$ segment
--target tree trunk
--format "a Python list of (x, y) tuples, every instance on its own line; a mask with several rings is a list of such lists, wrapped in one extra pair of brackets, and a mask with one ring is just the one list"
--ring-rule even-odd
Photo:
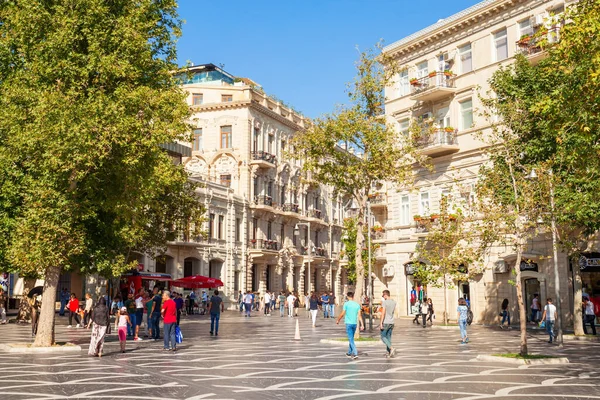
[(45, 275), (44, 289), (43, 293), (37, 334), (33, 346), (38, 347), (45, 347), (52, 346), (55, 340), (54, 336), (55, 310), (56, 294), (61, 268), (62, 267), (54, 266), (47, 269)]
[(356, 269), (355, 299), (361, 304), (361, 299), (364, 294), (365, 287), (364, 283), (365, 281), (364, 262), (363, 264), (362, 254), (365, 240), (363, 230), (364, 223), (363, 218), (364, 214), (361, 210), (358, 217), (357, 224), (356, 247), (355, 259)]
[(447, 288), (446, 275), (444, 275), (444, 304), (443, 321), (444, 325), (447, 325), (449, 323), (447, 305)]
[(521, 280), (521, 276), (520, 265), (522, 257), (522, 253), (520, 241), (520, 238), (518, 238), (519, 243), (517, 247), (517, 257), (515, 262), (516, 282), (517, 300), (519, 313), (520, 327), (520, 355), (525, 356), (528, 354), (527, 343), (527, 316), (523, 297)]
[(33, 288), (35, 284), (35, 280), (29, 279), (24, 279), (24, 285), (22, 293), (20, 297), (19, 308), (17, 318), (17, 323), (27, 323), (32, 320), (32, 308), (28, 296), (29, 291)]
[(580, 268), (578, 263), (574, 263), (573, 268), (573, 285), (574, 289), (573, 308), (573, 320), (574, 334), (577, 336), (584, 336), (583, 327), (583, 317), (582, 313), (583, 308), (582, 301), (582, 285)]

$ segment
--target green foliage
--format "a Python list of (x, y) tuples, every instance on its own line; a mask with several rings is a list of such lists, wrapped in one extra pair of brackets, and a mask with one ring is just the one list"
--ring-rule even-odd
[(97, 271), (110, 277), (124, 270), (130, 250), (158, 252), (165, 246), (168, 233), (180, 220), (196, 220), (202, 214), (184, 170), (173, 163), (160, 144), (187, 139), (189, 110), (183, 93), (170, 74), (175, 68), (175, 38), (180, 32), (175, 0), (106, 1), (84, 0), (75, 2), (31, 0), (0, 3), (0, 168), (0, 269), (14, 270), (27, 276), (43, 276), (49, 267), (78, 268), (84, 273)]

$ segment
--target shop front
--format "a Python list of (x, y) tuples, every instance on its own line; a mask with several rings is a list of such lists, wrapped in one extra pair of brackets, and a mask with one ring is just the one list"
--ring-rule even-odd
[(600, 316), (600, 253), (594, 252), (589, 253), (582, 253), (579, 259), (579, 265), (582, 284), (582, 297), (588, 297), (594, 305), (597, 321)]
[(415, 271), (418, 266), (424, 263), (407, 262), (409, 263), (404, 264), (406, 278), (406, 291), (408, 295), (407, 297), (409, 300), (407, 303), (407, 315), (414, 315), (413, 307), (417, 301), (421, 302), (427, 298), (427, 289), (425, 285), (420, 280), (415, 277)]

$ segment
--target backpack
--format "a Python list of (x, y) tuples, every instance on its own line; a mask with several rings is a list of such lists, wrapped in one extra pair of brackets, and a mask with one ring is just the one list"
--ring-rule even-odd
[(299, 308), (299, 300), (297, 297), (294, 301), (294, 305), (293, 303), (294, 308)]
[(472, 324), (474, 316), (472, 311), (469, 309), (468, 308), (467, 315), (467, 324), (470, 325)]

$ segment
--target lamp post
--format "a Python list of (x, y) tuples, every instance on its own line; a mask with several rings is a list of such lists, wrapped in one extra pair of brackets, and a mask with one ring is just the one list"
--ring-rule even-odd
[[(557, 332), (556, 341), (562, 348), (563, 342), (563, 333), (561, 309), (560, 287), (560, 283), (558, 263), (558, 252), (557, 245), (558, 241), (557, 236), (555, 209), (555, 203), (553, 179), (553, 172), (551, 168), (547, 172), (550, 178), (549, 187), (549, 195), (551, 211), (551, 227), (552, 235), (553, 257), (554, 277), (555, 299), (556, 303), (555, 303), (557, 315)], [(528, 176), (529, 179), (538, 179), (535, 169), (532, 169), (530, 174)]]
[(308, 243), (307, 241), (308, 252), (307, 281), (305, 287), (305, 292), (310, 294), (311, 269), (312, 248), (311, 243), (311, 235), (310, 222), (304, 223), (300, 222), (296, 224), (294, 230), (294, 235), (296, 236), (300, 235), (299, 226), (306, 226), (308, 230)]
[(372, 331), (373, 327), (372, 305), (373, 303), (373, 291), (372, 282), (373, 284), (372, 273), (371, 236), (371, 212), (370, 203), (371, 202), (367, 201), (367, 222), (368, 230), (367, 234), (368, 248), (368, 284), (369, 310), (369, 330)]

